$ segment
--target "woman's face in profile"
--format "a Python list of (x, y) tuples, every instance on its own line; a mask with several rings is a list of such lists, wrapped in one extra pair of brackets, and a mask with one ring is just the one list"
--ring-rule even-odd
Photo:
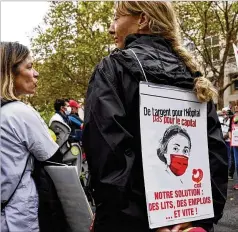
[(14, 82), (14, 86), (16, 93), (17, 96), (27, 94), (34, 94), (36, 90), (38, 78), (39, 74), (33, 67), (33, 59), (31, 55), (29, 55), (19, 66), (17, 70), (17, 74), (15, 77)]
[(114, 19), (110, 26), (109, 31), (109, 33), (113, 36), (115, 43), (116, 47), (121, 49), (125, 47), (125, 39), (128, 35), (138, 33), (139, 29), (139, 16), (125, 15), (120, 15), (116, 12), (115, 11), (114, 18)]

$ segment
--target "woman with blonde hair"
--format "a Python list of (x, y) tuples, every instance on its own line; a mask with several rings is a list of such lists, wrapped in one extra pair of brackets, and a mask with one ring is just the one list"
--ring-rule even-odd
[[(31, 107), (20, 101), (20, 96), (28, 94), (34, 94), (36, 90), (39, 73), (33, 68), (33, 59), (28, 48), (16, 42), (1, 42), (0, 46), (1, 64), (1, 149), (0, 147), (1, 155), (1, 231), (4, 232), (12, 231), (23, 232), (39, 231), (38, 208), (39, 203), (37, 190), (32, 176), (32, 172), (34, 168), (35, 159), (41, 162), (48, 160), (55, 161), (59, 161), (63, 158), (59, 154), (58, 145), (54, 142), (49, 133), (46, 125), (38, 113)], [(51, 228), (51, 217), (48, 218), (47, 228)], [(47, 195), (47, 189), (50, 185), (45, 188), (45, 195)], [(55, 231), (62, 231), (55, 228)], [(53, 231), (48, 229), (43, 231)]]
[(214, 218), (171, 226), (154, 230), (159, 232), (166, 231), (181, 231), (188, 228), (197, 226), (209, 231), (213, 231), (213, 225), (221, 218), (226, 199), (227, 183), (227, 160), (226, 147), (222, 137), (220, 125), (212, 98), (216, 94), (216, 90), (206, 78), (202, 77), (191, 55), (182, 47), (179, 29), (176, 16), (172, 6), (170, 2), (138, 1), (124, 1), (115, 3), (115, 10), (114, 19), (108, 32), (113, 36), (117, 48), (109, 56), (104, 58), (95, 69), (89, 84), (86, 101), (83, 142), (92, 178), (92, 189), (96, 204), (96, 214), (94, 226), (95, 232), (120, 232), (144, 232), (151, 231), (148, 225), (142, 164), (139, 111), (139, 82), (145, 80), (145, 75), (149, 82), (184, 88), (195, 91), (200, 102), (208, 102), (207, 113), (207, 121), (208, 141), (214, 208), (215, 214)]

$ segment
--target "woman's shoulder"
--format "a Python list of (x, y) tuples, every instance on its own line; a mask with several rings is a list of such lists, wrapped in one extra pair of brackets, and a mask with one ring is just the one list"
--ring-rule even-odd
[(133, 75), (136, 72), (140, 71), (138, 67), (138, 64), (136, 64), (136, 60), (132, 53), (126, 49), (118, 49), (116, 48), (107, 56), (102, 59), (98, 66), (98, 70), (103, 72), (105, 75), (109, 76), (109, 79), (113, 79), (112, 81), (116, 82), (117, 77), (124, 78), (125, 74)]
[(32, 107), (20, 101), (15, 101), (5, 105), (1, 110), (1, 115), (2, 119), (13, 119), (20, 120), (24, 118), (24, 119), (31, 118), (35, 116), (39, 117), (38, 114), (38, 112)]
[(99, 68), (102, 68), (109, 65), (125, 65), (133, 61), (133, 56), (129, 51), (128, 49), (120, 49), (116, 48), (107, 56), (103, 58), (99, 64)]
[(2, 107), (2, 112), (4, 113), (13, 114), (14, 112), (14, 116), (16, 113), (31, 113), (34, 109), (30, 106), (20, 101), (14, 101), (9, 103), (3, 106), (5, 107)]

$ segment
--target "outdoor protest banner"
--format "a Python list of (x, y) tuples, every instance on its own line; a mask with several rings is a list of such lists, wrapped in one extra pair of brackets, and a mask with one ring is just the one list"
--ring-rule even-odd
[(93, 218), (93, 214), (90, 206), (81, 184), (78, 175), (76, 166), (70, 166), (64, 165), (66, 166), (46, 166), (45, 169), (48, 173), (53, 181), (58, 195), (62, 205), (66, 218), (72, 232), (88, 232)]
[(146, 82), (140, 82), (140, 116), (141, 138), (143, 166), (148, 218), (150, 228), (154, 228), (214, 217), (212, 198), (208, 150), (207, 131), (207, 104), (199, 102), (194, 93), (187, 90), (166, 86), (156, 85)]
[(238, 148), (238, 128), (237, 128), (233, 130), (232, 129), (231, 142), (231, 146), (235, 146), (236, 147), (237, 146)]
[(238, 116), (234, 116), (234, 119), (231, 119), (235, 122), (232, 123), (231, 138), (231, 146), (235, 146), (235, 147), (237, 146), (238, 148), (238, 123), (234, 123), (237, 122), (238, 122)]

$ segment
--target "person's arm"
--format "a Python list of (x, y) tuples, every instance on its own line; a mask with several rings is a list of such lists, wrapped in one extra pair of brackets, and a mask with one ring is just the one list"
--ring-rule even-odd
[(18, 133), (20, 138), (22, 142), (27, 148), (32, 155), (39, 161), (45, 161), (51, 158), (57, 151), (59, 147), (57, 143), (54, 142), (48, 131), (48, 128), (43, 120), (37, 112), (32, 108), (28, 107), (24, 107), (20, 113), (21, 115), (16, 115), (16, 120), (19, 125), (19, 129)]
[[(129, 146), (132, 136), (126, 129), (126, 112), (118, 94), (114, 86), (116, 85), (116, 79), (113, 72), (111, 72), (110, 67), (106, 67), (107, 63), (101, 63), (95, 70), (90, 81), (87, 93), (86, 102), (84, 122), (83, 145), (86, 155), (92, 177), (92, 183), (94, 190), (95, 188), (96, 203), (106, 202), (112, 207), (116, 205), (123, 207), (123, 204), (126, 204), (126, 188), (130, 174), (134, 159), (134, 153), (129, 148)], [(114, 78), (115, 82), (112, 84), (111, 78)]]
[(214, 212), (214, 218), (207, 219), (193, 222), (193, 226), (198, 226), (202, 227), (208, 231), (212, 228), (214, 223), (216, 224), (223, 214), (223, 210), (226, 202), (227, 196), (228, 172), (228, 158), (226, 146), (223, 138), (219, 121), (216, 112), (215, 107), (213, 102), (209, 102), (207, 107), (208, 111), (207, 121), (208, 133), (208, 139), (209, 157), (210, 165), (211, 181), (213, 202)]
[(224, 126), (223, 131), (224, 129), (223, 134), (224, 141), (225, 140), (229, 139), (229, 132), (230, 122), (230, 118), (227, 118), (225, 122), (224, 121)]
[(58, 163), (62, 163), (63, 161), (63, 155), (61, 151), (60, 152), (60, 148), (48, 159), (44, 161), (49, 161)]
[(81, 128), (82, 123), (79, 118), (78, 120), (77, 118), (73, 116), (69, 116), (69, 120), (74, 124), (80, 128)]

